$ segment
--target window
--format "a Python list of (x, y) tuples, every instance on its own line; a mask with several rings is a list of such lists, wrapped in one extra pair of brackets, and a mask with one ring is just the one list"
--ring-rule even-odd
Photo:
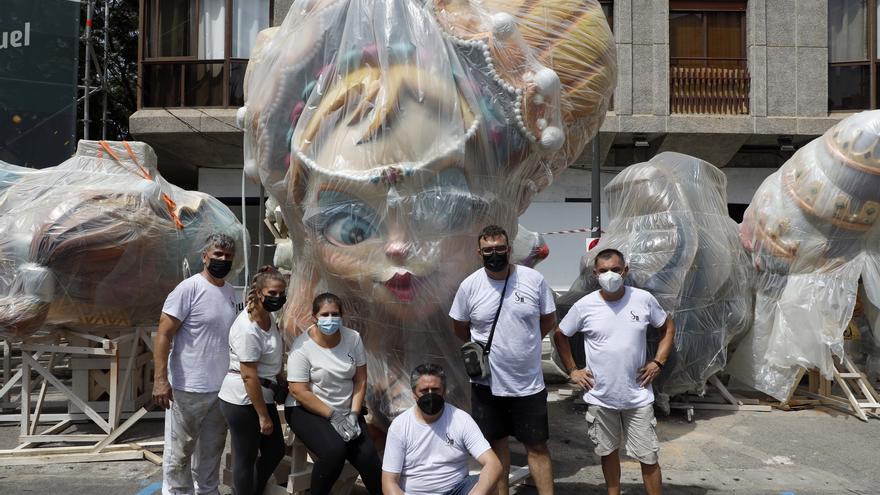
[(748, 71), (746, 52), (746, 2), (734, 0), (700, 1), (681, 1), (671, 0), (670, 5), (669, 32), (670, 42), (670, 112), (676, 114), (714, 114), (747, 115), (749, 111), (750, 77)]
[(875, 34), (880, 3), (876, 0), (836, 0), (828, 3), (829, 83), (829, 96), (828, 105), (830, 111), (872, 109), (878, 107), (877, 82), (878, 62), (877, 43), (880, 39), (880, 33)]
[(233, 107), (243, 105), (243, 81), (248, 56), (259, 31), (269, 26), (273, 0), (141, 0), (142, 58), (140, 62), (140, 107), (214, 106)]
[(600, 0), (600, 5), (606, 17), (609, 26), (612, 32), (614, 31), (613, 14), (613, 0)]
[(670, 1), (670, 64), (674, 67), (700, 67), (742, 69), (747, 69), (746, 44), (746, 3), (742, 1)]

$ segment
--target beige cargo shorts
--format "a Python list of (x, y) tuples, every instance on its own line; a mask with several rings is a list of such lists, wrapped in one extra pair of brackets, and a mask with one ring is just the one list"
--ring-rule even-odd
[(609, 409), (594, 405), (590, 405), (586, 414), (586, 420), (589, 426), (588, 432), (591, 440), (595, 446), (595, 453), (600, 456), (606, 456), (610, 454), (624, 446), (626, 454), (644, 464), (658, 464), (659, 444), (656, 433), (656, 420), (653, 410), (653, 405), (649, 405), (638, 408), (621, 410)]

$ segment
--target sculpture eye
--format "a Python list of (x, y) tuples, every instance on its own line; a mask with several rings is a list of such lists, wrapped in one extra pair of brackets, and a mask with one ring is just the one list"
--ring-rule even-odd
[(354, 211), (349, 212), (340, 212), (328, 218), (324, 225), (322, 232), (323, 236), (336, 245), (349, 246), (358, 244), (377, 235), (378, 231), (374, 226), (371, 216), (364, 216)]

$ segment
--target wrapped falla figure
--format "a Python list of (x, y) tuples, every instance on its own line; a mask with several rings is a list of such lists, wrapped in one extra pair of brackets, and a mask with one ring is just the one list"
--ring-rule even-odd
[[(241, 255), (243, 228), (232, 212), (215, 198), (197, 191), (186, 191), (167, 182), (158, 172), (156, 154), (145, 142), (79, 141), (75, 155), (57, 166), (34, 170), (0, 162), (0, 336), (23, 340), (61, 328), (90, 332), (155, 324), (167, 294), (191, 272), (200, 271), (205, 242), (212, 233), (224, 233), (237, 239), (237, 253)], [(232, 279), (242, 267), (241, 256), (236, 256), (236, 264), (228, 277)]]
[(313, 295), (328, 290), (343, 297), (347, 325), (361, 331), (368, 354), (368, 400), (374, 423), (381, 425), (412, 404), (407, 375), (417, 364), (429, 361), (449, 363), (449, 400), (467, 406), (467, 379), (458, 361), (458, 346), (446, 314), (459, 282), (478, 266), (476, 233), (486, 224), (504, 225), (515, 238), (517, 217), (529, 205), (530, 199), (576, 158), (601, 125), (617, 75), (613, 40), (598, 1), (521, 1), (319, 0), (295, 1), (281, 27), (262, 32), (250, 60), (246, 80), (246, 104), (239, 115), (245, 134), (245, 171), (261, 180), (279, 205), (292, 242), (293, 260), (286, 325), (294, 333), (305, 327)]
[[(615, 248), (624, 253), (629, 265), (628, 284), (649, 291), (674, 319), (676, 329), (674, 351), (654, 386), (658, 392), (673, 395), (689, 392), (703, 393), (707, 379), (726, 366), (728, 345), (748, 330), (752, 317), (752, 271), (748, 257), (739, 240), (737, 225), (727, 214), (726, 176), (712, 164), (684, 154), (666, 152), (657, 155), (649, 161), (627, 167), (604, 188), (610, 220), (598, 244), (583, 259), (580, 276), (566, 295), (560, 298), (560, 307), (571, 305), (586, 294), (599, 288), (593, 269), (596, 254), (605, 248)], [(655, 347), (658, 340), (655, 332), (649, 331), (648, 338)]]
[(877, 263), (880, 217), (880, 111), (868, 111), (846, 118), (796, 152), (781, 168), (762, 183), (745, 214), (741, 229), (742, 243), (750, 254), (757, 273), (754, 326), (751, 333), (738, 345), (727, 370), (739, 380), (784, 401), (797, 384), (800, 369), (818, 368), (828, 379), (832, 378), (833, 355), (843, 356), (843, 334), (853, 314), (859, 278), (863, 279), (869, 302), (880, 302), (880, 290)]

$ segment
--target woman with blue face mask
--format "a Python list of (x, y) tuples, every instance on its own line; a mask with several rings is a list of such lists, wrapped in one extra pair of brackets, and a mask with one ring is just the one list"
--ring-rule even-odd
[(288, 357), (287, 369), (290, 394), (285, 405), (285, 418), (295, 434), (316, 457), (312, 471), (310, 493), (314, 495), (329, 494), (333, 485), (340, 475), (346, 459), (357, 469), (370, 495), (381, 495), (381, 464), (372, 441), (366, 433), (364, 412), (367, 378), (366, 355), (360, 334), (342, 325), (342, 302), (335, 294), (325, 293), (314, 298), (312, 309), (313, 325), (295, 339)]

